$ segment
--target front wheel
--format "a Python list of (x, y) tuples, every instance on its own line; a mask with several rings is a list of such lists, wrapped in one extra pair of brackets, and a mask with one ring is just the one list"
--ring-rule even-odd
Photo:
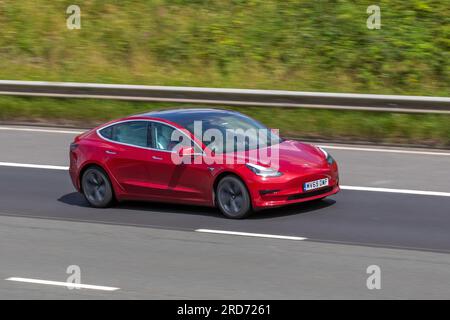
[(92, 167), (85, 171), (82, 177), (82, 187), (84, 196), (91, 206), (98, 208), (104, 208), (108, 207), (112, 204), (114, 200), (114, 196), (111, 184), (109, 179), (106, 173), (101, 169), (96, 167)]
[(217, 187), (217, 200), (218, 206), (221, 211), (227, 218), (236, 219), (242, 219), (248, 216), (251, 212), (251, 203), (249, 194), (246, 187), (242, 181), (236, 177), (232, 176), (225, 176), (219, 183)]

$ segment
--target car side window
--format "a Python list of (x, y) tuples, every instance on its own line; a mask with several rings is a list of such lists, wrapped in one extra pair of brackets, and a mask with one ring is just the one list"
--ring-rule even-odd
[(117, 124), (101, 130), (100, 133), (103, 137), (117, 142), (129, 145), (143, 147), (149, 147), (148, 131), (148, 127), (149, 123), (146, 121), (134, 121), (130, 122), (126, 122)]
[[(166, 151), (174, 151), (175, 147), (179, 146), (180, 143), (187, 146), (193, 146), (192, 140), (185, 135), (180, 131), (171, 126), (166, 125), (158, 122), (152, 122), (151, 136), (153, 137), (152, 142), (152, 148), (159, 150)], [(199, 149), (198, 152), (202, 152)]]
[(173, 127), (162, 124), (161, 123), (153, 122), (151, 131), (153, 139), (152, 144), (152, 148), (159, 150), (172, 151), (174, 147), (178, 144), (178, 141), (172, 141), (172, 135), (175, 129)]
[(112, 137), (113, 127), (111, 126), (108, 127), (101, 130), (100, 131), (101, 136), (107, 139), (112, 140)]

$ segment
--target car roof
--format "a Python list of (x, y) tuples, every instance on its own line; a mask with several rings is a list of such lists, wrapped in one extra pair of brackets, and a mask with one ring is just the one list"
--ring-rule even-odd
[(202, 115), (201, 116), (215, 115), (222, 114), (239, 114), (238, 112), (220, 109), (208, 108), (188, 108), (184, 109), (181, 108), (177, 109), (170, 109), (166, 110), (154, 111), (142, 114), (137, 115), (137, 117), (142, 117), (155, 118), (169, 121), (177, 123), (179, 119), (181, 119), (185, 117)]

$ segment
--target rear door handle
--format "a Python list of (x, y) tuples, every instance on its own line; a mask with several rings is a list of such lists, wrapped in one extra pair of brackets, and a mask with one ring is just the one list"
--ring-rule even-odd
[(152, 156), (153, 161), (154, 160), (157, 160), (160, 161), (164, 159), (162, 157)]
[(115, 155), (118, 153), (113, 151), (108, 150), (104, 152), (107, 152), (105, 153), (111, 155)]

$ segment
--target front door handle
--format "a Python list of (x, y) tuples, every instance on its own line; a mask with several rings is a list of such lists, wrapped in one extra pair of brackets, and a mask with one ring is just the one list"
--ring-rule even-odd
[(104, 152), (107, 152), (105, 153), (111, 155), (115, 155), (118, 153), (113, 151), (108, 150)]
[(160, 161), (164, 159), (162, 157), (152, 156), (153, 161), (154, 160), (157, 160)]

